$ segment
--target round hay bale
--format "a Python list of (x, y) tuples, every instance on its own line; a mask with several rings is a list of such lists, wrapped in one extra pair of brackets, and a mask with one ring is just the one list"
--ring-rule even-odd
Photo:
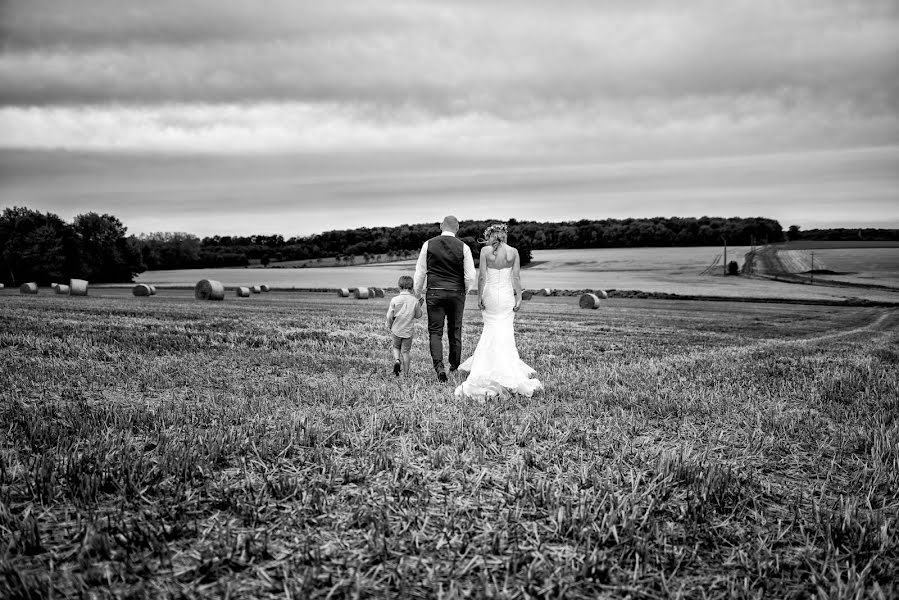
[(54, 290), (56, 294), (61, 295), (69, 295), (71, 290), (69, 286), (62, 284), (58, 284)]
[(157, 290), (155, 286), (151, 284), (152, 285), (148, 285), (148, 286), (150, 290), (150, 295), (155, 295), (157, 294)]
[(70, 290), (69, 294), (73, 296), (88, 296), (88, 281), (81, 279), (70, 279), (69, 286)]
[(337, 293), (339, 297), (349, 297), (350, 295), (350, 290), (347, 288), (340, 288)]
[(152, 295), (152, 293), (149, 285), (145, 284), (137, 284), (132, 288), (132, 292), (134, 296), (143, 297), (147, 297)]
[(20, 294), (38, 294), (38, 288), (37, 284), (33, 282), (29, 282), (24, 284), (20, 286)]
[(354, 295), (354, 299), (368, 299), (370, 296), (370, 292), (369, 288), (365, 287), (355, 288)]
[(251, 288), (242, 286), (237, 288), (236, 289), (236, 296), (239, 297), (249, 297), (251, 293), (250, 289)]
[(264, 284), (263, 284), (259, 286), (262, 292), (266, 292), (266, 293), (270, 291), (270, 287), (268, 285)]
[(580, 308), (587, 309), (595, 309), (599, 308), (600, 302), (599, 297), (594, 294), (590, 293), (582, 294), (579, 300), (579, 304)]
[(608, 296), (609, 297), (607, 292), (603, 290), (594, 290), (593, 294), (597, 296), (601, 299), (608, 299)]
[(0, 289), (4, 289), (5, 288), (5, 284), (1, 283), (0, 284)]
[(253, 294), (258, 294), (262, 291), (260, 286), (256, 285), (257, 286), (252, 286), (250, 289)]
[(200, 300), (223, 301), (225, 294), (225, 289), (221, 282), (213, 280), (204, 279), (198, 282), (195, 287), (195, 298)]
[(374, 297), (379, 298), (384, 298), (385, 296), (384, 290), (381, 288), (376, 287), (372, 287), (371, 289), (370, 287), (370, 292)]
[(534, 292), (530, 290), (523, 290), (522, 293), (522, 300), (529, 300), (534, 296)]
[(552, 296), (554, 290), (553, 290), (549, 288), (544, 288), (538, 293), (543, 296)]

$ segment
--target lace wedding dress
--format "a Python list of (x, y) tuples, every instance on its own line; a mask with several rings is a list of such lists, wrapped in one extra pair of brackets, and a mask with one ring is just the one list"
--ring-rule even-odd
[(483, 312), (483, 330), (474, 354), (459, 366), (459, 370), (470, 372), (468, 378), (454, 390), (456, 396), (483, 397), (501, 395), (504, 391), (531, 396), (536, 391), (544, 389), (541, 381), (529, 377), (536, 372), (520, 359), (515, 340), (513, 326), (515, 297), (512, 282), (512, 267), (497, 269), (488, 267), (482, 298), (485, 308)]

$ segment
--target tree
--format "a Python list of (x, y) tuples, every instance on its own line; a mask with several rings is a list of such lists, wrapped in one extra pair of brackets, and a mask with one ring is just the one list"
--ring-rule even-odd
[(0, 216), (0, 279), (15, 286), (30, 281), (43, 285), (81, 275), (79, 247), (73, 228), (53, 213), (42, 213), (22, 207), (6, 208)]
[(787, 240), (792, 241), (798, 240), (802, 238), (802, 234), (800, 232), (800, 227), (796, 225), (792, 225), (788, 227)]
[(136, 238), (126, 238), (127, 229), (117, 218), (108, 214), (99, 215), (91, 212), (75, 217), (73, 226), (79, 242), (83, 277), (91, 281), (100, 282), (130, 282), (136, 274), (142, 272), (146, 268), (142, 261)]
[(193, 235), (181, 232), (159, 232), (142, 235), (138, 238), (140, 245), (142, 258), (147, 268), (151, 270), (195, 268), (201, 265), (201, 240)]

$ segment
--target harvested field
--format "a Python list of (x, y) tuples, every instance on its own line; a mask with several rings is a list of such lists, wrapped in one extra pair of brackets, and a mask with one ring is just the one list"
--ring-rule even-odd
[[(507, 397), (485, 403), (458, 399), (432, 378), (422, 322), (417, 325), (412, 376), (394, 378), (383, 320), (387, 299), (355, 302), (329, 294), (269, 293), (249, 303), (232, 296), (215, 303), (193, 300), (191, 291), (161, 290), (152, 303), (132, 296), (130, 290), (93, 289), (85, 299), (0, 292), (0, 538), (0, 596), (259, 598), (439, 597), (564, 598), (896, 597), (899, 539), (899, 310), (881, 308), (608, 299), (596, 310), (579, 310), (577, 297), (533, 297), (515, 318), (521, 358), (535, 367), (548, 392), (530, 399)], [(470, 354), (480, 331), (480, 313), (469, 296), (463, 353)]]
[[(793, 300), (835, 300), (857, 297), (879, 302), (899, 302), (899, 292), (886, 289), (817, 285), (813, 287), (766, 278), (723, 277), (725, 264), (722, 247), (669, 248), (612, 248), (533, 251), (534, 262), (521, 272), (523, 287), (534, 290), (543, 288), (572, 290), (591, 289), (639, 290), (644, 292), (740, 298), (781, 298)], [(137, 281), (168, 286), (191, 286), (198, 278), (220, 279), (226, 286), (243, 285), (252, 278), (267, 282), (274, 289), (331, 289), (350, 288), (361, 282), (384, 288), (394, 287), (399, 276), (413, 274), (415, 266), (414, 260), (384, 264), (306, 269), (216, 269), (147, 272), (140, 275)], [(867, 271), (852, 276), (844, 275), (840, 279), (861, 278), (860, 283), (899, 288), (899, 247), (834, 248), (836, 251), (853, 256), (852, 260), (867, 266)], [(749, 247), (728, 247), (727, 262), (734, 260), (742, 265)], [(707, 270), (717, 256), (719, 260), (715, 268)], [(800, 275), (788, 278), (805, 284)], [(831, 258), (825, 257), (824, 264), (830, 264)]]

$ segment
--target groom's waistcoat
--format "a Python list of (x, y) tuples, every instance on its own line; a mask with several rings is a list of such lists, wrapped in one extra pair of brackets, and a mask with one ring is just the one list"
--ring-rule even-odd
[(427, 289), (444, 289), (465, 293), (464, 268), (464, 242), (455, 237), (442, 235), (429, 239), (426, 258), (427, 262)]

